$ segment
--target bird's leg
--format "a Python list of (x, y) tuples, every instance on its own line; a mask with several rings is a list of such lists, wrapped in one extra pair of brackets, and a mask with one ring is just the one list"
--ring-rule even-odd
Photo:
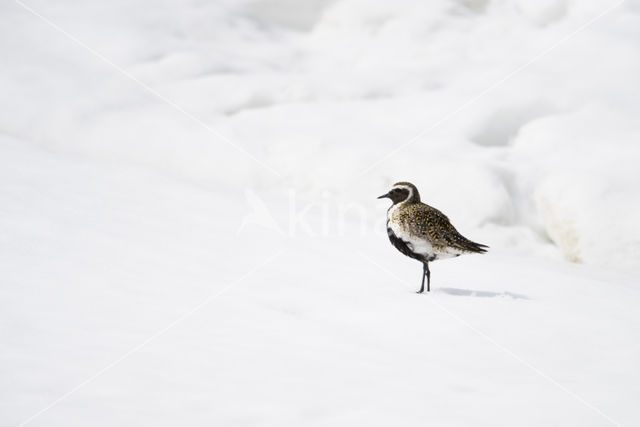
[(424, 265), (424, 271), (427, 278), (427, 292), (430, 292), (430, 271), (428, 266), (428, 262), (425, 262)]
[(424, 264), (423, 262), (423, 270), (421, 287), (419, 291), (416, 293), (422, 293), (424, 292), (425, 278), (427, 275), (428, 269), (426, 261)]

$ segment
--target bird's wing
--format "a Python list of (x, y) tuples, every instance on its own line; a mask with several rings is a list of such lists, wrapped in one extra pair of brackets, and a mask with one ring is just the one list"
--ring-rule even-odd
[(451, 223), (446, 215), (434, 208), (425, 204), (415, 204), (413, 216), (417, 220), (411, 224), (412, 233), (419, 235), (430, 240), (434, 246), (448, 247), (470, 252), (486, 252), (487, 246), (473, 242), (461, 235)]

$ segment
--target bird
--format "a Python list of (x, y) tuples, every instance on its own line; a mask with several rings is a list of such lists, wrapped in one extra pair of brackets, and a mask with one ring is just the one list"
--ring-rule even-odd
[(416, 186), (408, 182), (397, 182), (386, 194), (380, 195), (378, 199), (390, 198), (393, 203), (387, 212), (387, 220), (386, 224), (388, 237), (393, 246), (406, 256), (417, 260), (423, 264), (422, 284), (420, 289), (417, 293), (423, 293), (426, 279), (428, 293), (430, 290), (430, 275), (429, 262), (441, 259), (456, 257), (463, 254), (474, 253), (486, 253), (489, 246), (474, 242), (461, 235), (451, 223), (447, 216), (437, 209), (421, 202), (420, 195)]

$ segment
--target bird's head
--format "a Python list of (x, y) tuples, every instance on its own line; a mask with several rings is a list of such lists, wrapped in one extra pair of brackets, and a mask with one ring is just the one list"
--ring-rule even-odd
[(378, 197), (378, 199), (387, 198), (391, 199), (394, 205), (406, 201), (410, 203), (420, 203), (420, 196), (416, 187), (412, 184), (408, 182), (399, 182), (394, 184), (390, 191), (383, 195)]

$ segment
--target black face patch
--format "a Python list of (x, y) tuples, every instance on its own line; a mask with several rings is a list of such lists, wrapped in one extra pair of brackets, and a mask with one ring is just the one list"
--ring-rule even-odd
[(410, 193), (408, 189), (404, 188), (395, 188), (388, 192), (388, 197), (392, 200), (394, 204), (401, 202), (407, 199), (408, 198)]

